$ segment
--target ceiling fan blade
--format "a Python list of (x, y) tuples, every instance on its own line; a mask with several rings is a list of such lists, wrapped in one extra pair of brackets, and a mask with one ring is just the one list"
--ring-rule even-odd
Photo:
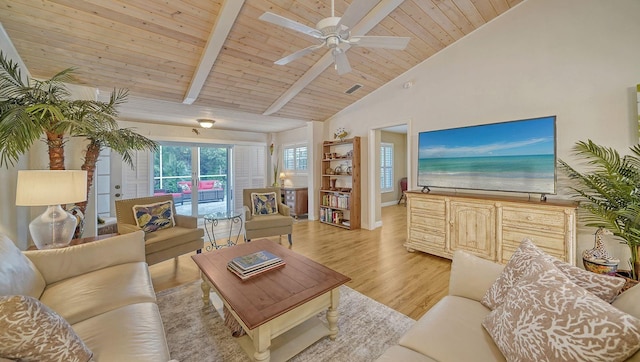
[(353, 46), (376, 48), (394, 49), (401, 50), (405, 48), (408, 44), (411, 38), (409, 37), (380, 36), (352, 36), (348, 41), (349, 44)]
[(376, 6), (379, 1), (363, 0), (354, 0), (350, 5), (342, 16), (338, 24), (339, 25), (343, 25), (349, 28), (351, 28), (367, 14), (372, 8)]
[(274, 62), (275, 64), (280, 65), (284, 65), (289, 63), (292, 61), (302, 57), (308, 54), (309, 54), (315, 50), (322, 48), (325, 44), (320, 44), (318, 45), (313, 45), (297, 51)]
[(290, 29), (309, 35), (315, 38), (322, 38), (322, 33), (316, 29), (312, 28), (308, 26), (292, 20), (270, 12), (266, 12), (259, 17), (260, 20), (264, 21)]
[(331, 52), (333, 53), (336, 69), (338, 74), (341, 75), (348, 73), (352, 70), (345, 52), (343, 50), (339, 49), (335, 49)]

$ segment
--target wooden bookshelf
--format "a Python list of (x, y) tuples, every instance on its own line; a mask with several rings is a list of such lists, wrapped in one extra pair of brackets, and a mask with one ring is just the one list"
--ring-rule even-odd
[(361, 163), (360, 158), (361, 154), (360, 137), (355, 137), (348, 139), (323, 142), (322, 167), (322, 180), (320, 194), (320, 222), (346, 229), (359, 229), (361, 225)]

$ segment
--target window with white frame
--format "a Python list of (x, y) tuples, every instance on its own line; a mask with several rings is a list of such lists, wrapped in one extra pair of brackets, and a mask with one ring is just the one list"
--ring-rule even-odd
[(380, 154), (380, 173), (381, 177), (380, 182), (381, 192), (392, 192), (394, 189), (394, 177), (393, 166), (394, 153), (393, 144), (389, 143), (381, 143)]
[(291, 145), (283, 147), (283, 170), (290, 171), (307, 171), (307, 145)]

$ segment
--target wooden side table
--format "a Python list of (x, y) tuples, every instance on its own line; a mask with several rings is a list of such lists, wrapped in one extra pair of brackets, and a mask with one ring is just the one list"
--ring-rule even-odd
[(290, 215), (298, 219), (300, 215), (308, 214), (308, 187), (282, 187), (281, 192), (284, 204), (290, 207)]
[[(68, 246), (78, 245), (104, 239), (118, 235), (117, 233), (112, 233), (110, 234), (106, 234), (95, 236), (80, 238), (76, 239), (72, 239)], [(31, 245), (26, 249), (29, 250), (39, 250), (35, 245)]]

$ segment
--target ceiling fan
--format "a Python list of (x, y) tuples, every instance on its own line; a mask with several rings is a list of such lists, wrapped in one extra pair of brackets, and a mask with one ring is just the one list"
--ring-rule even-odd
[(320, 43), (301, 49), (274, 62), (279, 65), (284, 65), (324, 47), (331, 49), (336, 69), (339, 75), (346, 74), (352, 70), (345, 52), (351, 46), (356, 46), (402, 50), (406, 47), (410, 39), (409, 37), (377, 36), (357, 36), (351, 34), (351, 28), (367, 13), (376, 5), (377, 1), (365, 0), (354, 0), (341, 17), (335, 17), (334, 0), (331, 0), (331, 16), (320, 20), (314, 28), (270, 12), (263, 13), (258, 19), (303, 33), (319, 40)]

